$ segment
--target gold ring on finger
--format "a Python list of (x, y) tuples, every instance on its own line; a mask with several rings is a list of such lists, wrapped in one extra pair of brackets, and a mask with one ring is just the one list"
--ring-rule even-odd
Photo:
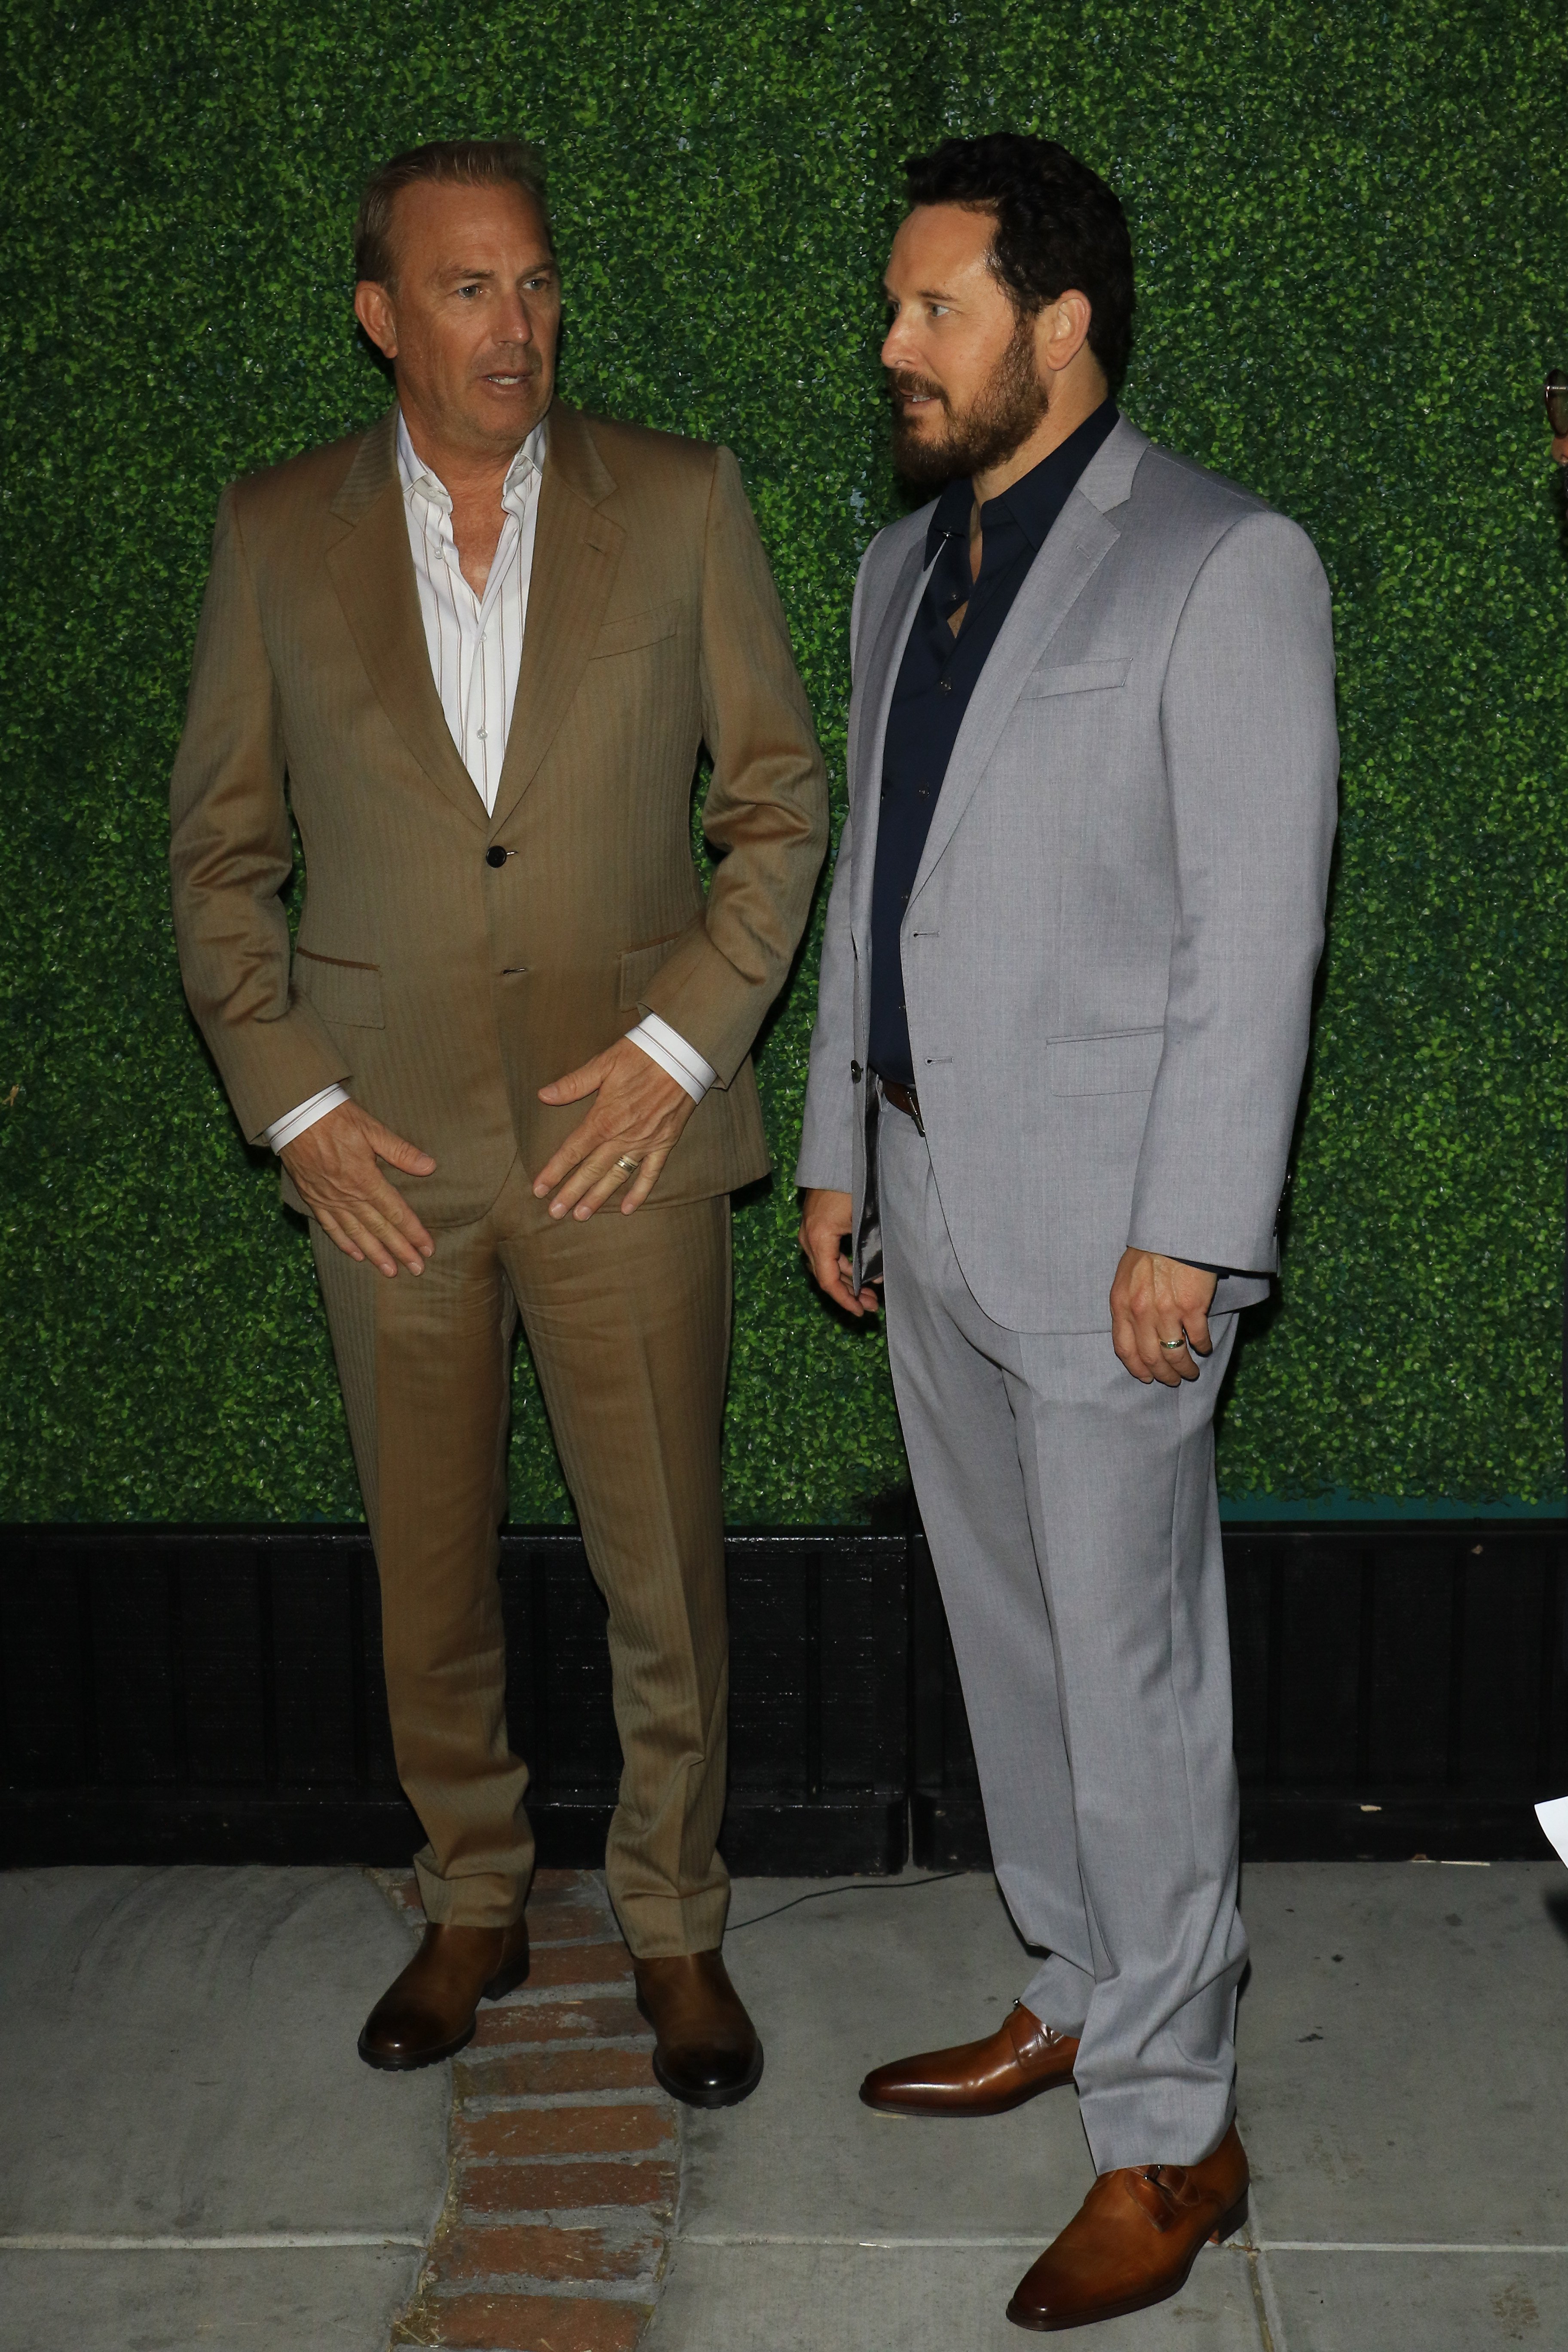
[(616, 1168), (629, 1177), (637, 1173), (641, 1162), (629, 1155), (621, 1155), (614, 1163)]
[(1166, 1350), (1174, 1350), (1179, 1349), (1185, 1344), (1184, 1334), (1173, 1339), (1162, 1339), (1159, 1342), (1160, 1347)]

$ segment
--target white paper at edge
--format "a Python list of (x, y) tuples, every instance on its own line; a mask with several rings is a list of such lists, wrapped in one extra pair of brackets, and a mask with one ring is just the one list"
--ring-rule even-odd
[(1535, 1808), (1541, 1825), (1560, 1857), (1568, 1864), (1568, 1797), (1538, 1803)]

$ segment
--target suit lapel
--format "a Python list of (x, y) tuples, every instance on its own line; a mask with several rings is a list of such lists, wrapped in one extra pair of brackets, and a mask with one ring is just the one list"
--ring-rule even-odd
[(863, 941), (868, 939), (879, 803), (879, 784), (889, 709), (902, 656), (925, 583), (924, 535), (912, 540), (895, 575), (879, 623), (876, 627), (850, 720), (855, 753), (855, 845), (851, 921), (854, 934)]
[(530, 787), (578, 690), (614, 585), (626, 537), (622, 528), (598, 510), (616, 487), (581, 414), (556, 402), (550, 415), (521, 663), (493, 820), (499, 829)]
[(331, 509), (348, 530), (327, 553), (325, 562), (353, 640), (384, 709), (426, 776), (464, 817), (483, 830), (488, 824), (484, 805), (451, 737), (435, 685), (419, 604), (395, 454), (395, 408), (368, 432)]
[(1084, 490), (1090, 468), (1073, 491), (1024, 582), (973, 691), (952, 751), (910, 897), (919, 894), (948, 844), (979, 783), (1028, 673), (1120, 535)]

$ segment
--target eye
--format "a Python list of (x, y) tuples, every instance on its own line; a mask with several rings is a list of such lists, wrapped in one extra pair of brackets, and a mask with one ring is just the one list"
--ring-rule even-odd
[(461, 285), (457, 289), (460, 298), (465, 299), (478, 295), (481, 290), (481, 284), (477, 281)]

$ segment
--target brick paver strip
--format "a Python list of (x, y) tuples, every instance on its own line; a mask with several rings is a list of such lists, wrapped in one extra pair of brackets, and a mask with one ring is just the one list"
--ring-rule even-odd
[(673, 2214), (679, 2189), (679, 2172), (675, 2163), (602, 2161), (573, 2164), (521, 2163), (477, 2164), (464, 2168), (461, 2207), (465, 2214), (494, 2218), (501, 2215), (574, 2214), (614, 2207), (644, 2208), (663, 2221)]
[(632, 2352), (651, 2314), (652, 2305), (565, 2296), (468, 2294), (440, 2297), (393, 2329), (393, 2345), (459, 2347), (461, 2352)]
[(455, 2226), (431, 2255), (427, 2276), (435, 2284), (456, 2286), (504, 2279), (580, 2281), (647, 2280), (655, 2275), (663, 2247), (662, 2233), (638, 2220), (615, 2232), (603, 2227), (565, 2229), (543, 2223), (479, 2226), (467, 2220)]
[(487, 2053), (477, 2063), (463, 2053), (455, 2063), (454, 2082), (458, 2097), (564, 2094), (611, 2090), (654, 2090), (655, 2082), (647, 2049), (596, 2045), (562, 2050), (540, 2050), (525, 2044)]
[(674, 2153), (675, 2125), (668, 2111), (656, 2105), (629, 2105), (510, 2109), (477, 2115), (459, 2111), (454, 2116), (453, 2147), (458, 2158), (479, 2160), (510, 2158)]
[[(632, 2352), (657, 2301), (679, 2189), (679, 2141), (673, 2105), (656, 2088), (650, 2069), (652, 2036), (631, 1999), (632, 1968), (601, 1886), (585, 1872), (540, 1872), (530, 1895), (531, 1972), (526, 1984), (500, 2003), (482, 2005), (475, 2038), (454, 2064), (449, 2193), (410, 2307), (392, 2328), (392, 2347), (451, 2347), (455, 2352)], [(425, 1924), (413, 1877), (374, 1873), (384, 1893), (416, 1931)]]
[(532, 2001), (519, 1999), (480, 2008), (475, 2039), (465, 2056), (471, 2056), (500, 2043), (564, 2040), (584, 2035), (602, 2039), (638, 2037), (653, 2047), (646, 2024), (633, 2000), (605, 1993), (575, 2000)]
[(616, 1944), (587, 1945), (575, 1942), (559, 1946), (546, 1945), (532, 1949), (528, 1985), (532, 1991), (572, 1986), (616, 1985), (629, 1988), (633, 1980), (630, 1958), (618, 1940)]

